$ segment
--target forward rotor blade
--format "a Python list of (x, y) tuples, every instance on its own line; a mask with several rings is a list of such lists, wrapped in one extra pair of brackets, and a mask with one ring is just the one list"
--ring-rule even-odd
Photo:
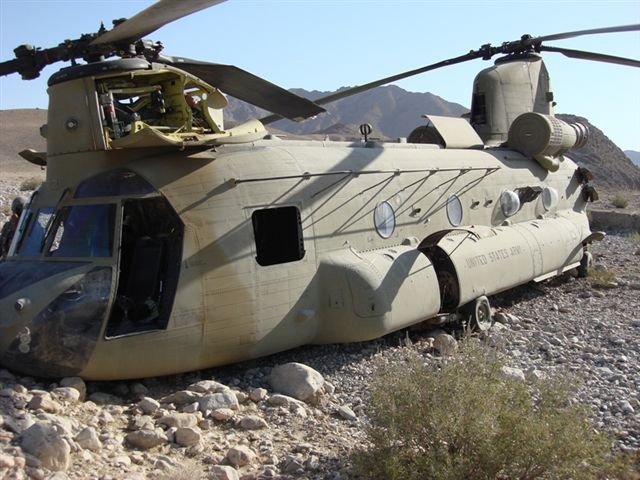
[(532, 43), (540, 44), (539, 43), (551, 40), (558, 40), (572, 38), (580, 36), (597, 34), (610, 33), (623, 32), (636, 31), (640, 30), (640, 24), (630, 24), (632, 25), (627, 25), (592, 29), (561, 33), (532, 38)]
[(640, 67), (640, 61), (637, 60), (597, 53), (547, 46), (541, 46), (539, 50), (560, 53), (568, 57), (573, 58), (609, 63), (635, 67)]
[[(442, 61), (423, 67), (380, 79), (363, 85), (352, 87), (312, 101), (317, 105), (321, 105), (332, 102), (396, 81), (443, 67), (460, 63), (478, 58), (482, 58), (485, 54), (481, 49), (477, 51), (471, 51), (467, 54)], [(270, 115), (259, 120), (265, 125), (278, 120), (282, 117), (278, 115)]]
[(159, 1), (132, 17), (117, 25), (111, 30), (101, 35), (90, 43), (94, 45), (108, 43), (113, 43), (123, 41), (135, 41), (142, 38), (163, 26), (171, 22), (195, 12), (223, 2), (226, 0), (191, 0), (187, 1), (165, 0), (159, 0)]
[(194, 75), (224, 92), (237, 98), (286, 118), (297, 121), (314, 116), (326, 110), (311, 101), (239, 68), (231, 65), (216, 64), (179, 57), (167, 57), (161, 56), (158, 61), (167, 63)]

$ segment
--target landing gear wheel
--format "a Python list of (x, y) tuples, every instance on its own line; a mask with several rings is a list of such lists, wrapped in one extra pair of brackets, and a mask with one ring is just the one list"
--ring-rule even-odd
[(593, 261), (593, 256), (590, 251), (585, 251), (578, 267), (577, 266), (578, 278), (584, 278), (588, 276), (588, 270), (592, 267)]
[(490, 304), (488, 298), (485, 296), (481, 296), (474, 301), (469, 303), (467, 306), (466, 311), (470, 320), (470, 325), (473, 330), (485, 332), (489, 330), (493, 325), (493, 321)]

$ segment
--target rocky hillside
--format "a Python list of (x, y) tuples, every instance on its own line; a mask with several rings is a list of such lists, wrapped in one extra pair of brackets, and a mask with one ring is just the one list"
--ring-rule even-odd
[(621, 189), (640, 190), (640, 168), (633, 163), (622, 150), (618, 147), (599, 129), (584, 118), (575, 115), (559, 114), (558, 117), (567, 122), (572, 123), (578, 122), (586, 125), (589, 129), (589, 139), (586, 145), (580, 149), (572, 150), (568, 155), (573, 159), (590, 170), (594, 175), (594, 184), (609, 189)]
[(40, 171), (39, 167), (30, 164), (18, 156), (18, 152), (30, 148), (39, 151), (46, 150), (46, 141), (40, 134), (40, 127), (47, 122), (47, 110), (39, 109), (17, 109), (13, 110), (0, 110), (0, 168), (3, 172), (17, 169), (21, 170), (26, 169), (35, 173)]
[(635, 165), (640, 167), (640, 152), (632, 150), (625, 150), (624, 152), (625, 154)]
[[(428, 114), (458, 117), (467, 112), (467, 107), (447, 101), (430, 93), (409, 92), (396, 86), (391, 85), (378, 88), (325, 105), (327, 112), (314, 119), (298, 122), (283, 120), (272, 123), (273, 127), (291, 133), (301, 135), (322, 132), (331, 128), (335, 129), (335, 125), (344, 125), (357, 132), (357, 127), (364, 122), (373, 125), (373, 137), (394, 139), (400, 137), (407, 137), (416, 126), (426, 123), (421, 115)], [(229, 120), (235, 122), (242, 121), (253, 116), (259, 118), (269, 114), (236, 99), (231, 98), (227, 113)], [(291, 89), (294, 93), (313, 100), (336, 92), (307, 91), (303, 89)]]

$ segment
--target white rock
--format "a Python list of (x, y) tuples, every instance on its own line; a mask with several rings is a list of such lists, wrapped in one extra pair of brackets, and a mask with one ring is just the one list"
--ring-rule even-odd
[(199, 402), (194, 402), (192, 403), (184, 406), (181, 411), (183, 413), (195, 413), (199, 411)]
[(20, 445), (24, 451), (37, 458), (41, 463), (43, 467), (53, 471), (65, 471), (69, 468), (71, 450), (69, 445), (56, 430), (52, 425), (47, 422), (37, 422), (22, 433), (20, 440)]
[(220, 383), (212, 380), (203, 380), (190, 385), (189, 384), (188, 390), (196, 392), (205, 393), (217, 393), (230, 389), (225, 385)]
[(134, 447), (142, 450), (146, 450), (165, 443), (169, 440), (168, 439), (165, 433), (157, 430), (153, 431), (149, 430), (141, 430), (129, 433), (125, 436), (126, 441)]
[(629, 414), (633, 414), (635, 411), (633, 407), (628, 400), (624, 400), (619, 403), (619, 407), (622, 412)]
[(32, 410), (41, 410), (48, 413), (61, 413), (63, 410), (62, 406), (57, 402), (53, 400), (48, 392), (42, 392), (42, 394), (34, 395), (27, 405), (28, 408)]
[(169, 395), (161, 399), (160, 402), (164, 404), (172, 403), (177, 405), (181, 405), (188, 404), (192, 403), (200, 398), (201, 394), (187, 390), (179, 391)]
[[(158, 458), (157, 458), (155, 462), (154, 463), (154, 468), (155, 468), (166, 471), (172, 470), (176, 468), (176, 463), (170, 458), (166, 456), (162, 456)], [(172, 478), (175, 475), (171, 475)]]
[(136, 404), (141, 411), (146, 414), (152, 414), (157, 411), (160, 407), (160, 403), (154, 399), (149, 397), (144, 397)]
[(262, 388), (255, 388), (250, 391), (249, 396), (252, 401), (256, 403), (266, 399), (268, 393), (266, 389)]
[(130, 457), (129, 457), (125, 455), (122, 455), (118, 456), (113, 459), (113, 463), (118, 466), (130, 466), (132, 462)]
[(190, 427), (181, 427), (176, 430), (174, 434), (174, 440), (178, 445), (185, 446), (190, 446), (195, 445), (199, 443), (201, 439), (201, 435), (197, 429)]
[(76, 389), (72, 387), (59, 387), (52, 390), (52, 394), (56, 396), (59, 399), (65, 402), (73, 404), (80, 402), (80, 392)]
[(290, 412), (294, 415), (301, 418), (307, 418), (308, 414), (306, 409), (304, 406), (297, 404), (293, 404), (289, 406), (289, 408)]
[(346, 420), (353, 421), (357, 420), (357, 416), (353, 410), (349, 407), (345, 405), (338, 407), (338, 412), (340, 416)]
[(234, 447), (230, 448), (227, 452), (226, 458), (233, 466), (237, 467), (241, 467), (253, 463), (256, 459), (256, 453), (248, 447), (241, 445)]
[(233, 467), (229, 466), (215, 465), (209, 471), (208, 480), (239, 480), (239, 476), (237, 471)]
[(457, 352), (458, 346), (456, 341), (454, 337), (446, 333), (442, 333), (435, 336), (433, 346), (441, 355), (445, 356), (449, 356), (453, 355)]
[(502, 332), (509, 329), (508, 328), (508, 327), (502, 323), (496, 322), (494, 322), (492, 326), (491, 324), (490, 330), (494, 333), (498, 332)]
[(84, 401), (86, 397), (86, 385), (83, 379), (79, 377), (65, 377), (60, 382), (60, 387), (70, 387), (76, 389), (80, 394), (80, 401)]
[(306, 402), (314, 403), (322, 392), (324, 379), (320, 373), (310, 367), (303, 364), (293, 362), (277, 366), (273, 368), (268, 379), (270, 385), (276, 391)]
[(501, 372), (504, 378), (514, 381), (524, 383), (526, 380), (525, 374), (521, 369), (504, 366), (501, 368)]
[(3, 416), (3, 428), (17, 434), (21, 434), (35, 423), (35, 418), (30, 413), (26, 412), (20, 418), (8, 416)]
[(249, 397), (246, 393), (238, 391), (234, 391), (234, 393), (239, 404), (241, 404), (246, 403), (249, 398)]
[(0, 454), (0, 471), (3, 469), (9, 469), (14, 467), (15, 465), (15, 461), (13, 456), (7, 454), (1, 453)]
[(198, 418), (195, 414), (185, 413), (171, 413), (173, 414), (166, 415), (157, 420), (157, 424), (165, 425), (169, 427), (175, 427), (179, 428), (188, 427), (193, 427), (197, 426), (198, 422)]
[(128, 422), (127, 429), (130, 430), (152, 430), (155, 428), (155, 424), (153, 418), (147, 415), (137, 416), (137, 415), (130, 418)]
[(268, 398), (267, 403), (273, 406), (288, 406), (299, 401), (291, 397), (285, 395), (279, 394), (274, 394)]
[(538, 370), (534, 367), (532, 367), (523, 372), (525, 373), (525, 377), (527, 381), (532, 383), (535, 382), (542, 380), (546, 378), (546, 376), (543, 371)]
[(40, 413), (37, 417), (39, 420), (48, 422), (50, 424), (55, 428), (57, 432), (63, 436), (72, 437), (74, 428), (76, 422), (70, 418), (66, 417), (62, 415), (56, 415), (48, 413)]
[(198, 400), (199, 404), (199, 408), (201, 412), (208, 410), (210, 411), (222, 408), (229, 408), (235, 410), (239, 410), (239, 403), (235, 394), (229, 390), (223, 391), (223, 392), (205, 395)]
[(234, 411), (228, 408), (219, 408), (221, 409), (216, 409), (211, 412), (211, 418), (212, 416), (215, 420), (222, 421), (227, 421), (232, 418), (235, 414)]
[(256, 415), (249, 415), (240, 419), (239, 423), (240, 427), (246, 430), (256, 430), (265, 428), (269, 428), (267, 422), (262, 418)]
[(78, 445), (84, 449), (95, 451), (101, 451), (102, 445), (94, 428), (90, 427), (86, 427), (78, 433), (74, 439)]

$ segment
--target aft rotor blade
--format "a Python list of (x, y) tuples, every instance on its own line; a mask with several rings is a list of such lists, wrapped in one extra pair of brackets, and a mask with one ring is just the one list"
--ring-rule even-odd
[(541, 46), (539, 50), (560, 53), (568, 57), (573, 58), (609, 63), (635, 67), (640, 67), (640, 61), (638, 60), (614, 56), (592, 52), (583, 51), (547, 46)]
[[(361, 85), (346, 89), (312, 101), (317, 105), (321, 105), (333, 102), (389, 83), (447, 66), (478, 58), (482, 58), (485, 53), (481, 50), (476, 51), (472, 51), (464, 55), (442, 61), (426, 66), (391, 76)], [(261, 123), (268, 124), (280, 119), (280, 115), (271, 115), (260, 119)]]
[(90, 43), (94, 45), (106, 43), (114, 43), (122, 41), (135, 41), (142, 38), (163, 26), (171, 22), (195, 12), (223, 2), (226, 0), (191, 0), (187, 1), (165, 0), (160, 0), (132, 17), (117, 25), (111, 30), (101, 35)]
[(530, 42), (538, 44), (545, 41), (567, 39), (587, 35), (635, 31), (640, 31), (640, 24), (630, 24), (632, 25), (627, 25), (592, 29), (561, 33), (532, 38)]
[(310, 100), (299, 96), (246, 71), (231, 65), (216, 64), (179, 57), (160, 57), (159, 61), (170, 64), (187, 72), (201, 79), (224, 92), (237, 98), (286, 118), (298, 121), (314, 116), (326, 110)]

